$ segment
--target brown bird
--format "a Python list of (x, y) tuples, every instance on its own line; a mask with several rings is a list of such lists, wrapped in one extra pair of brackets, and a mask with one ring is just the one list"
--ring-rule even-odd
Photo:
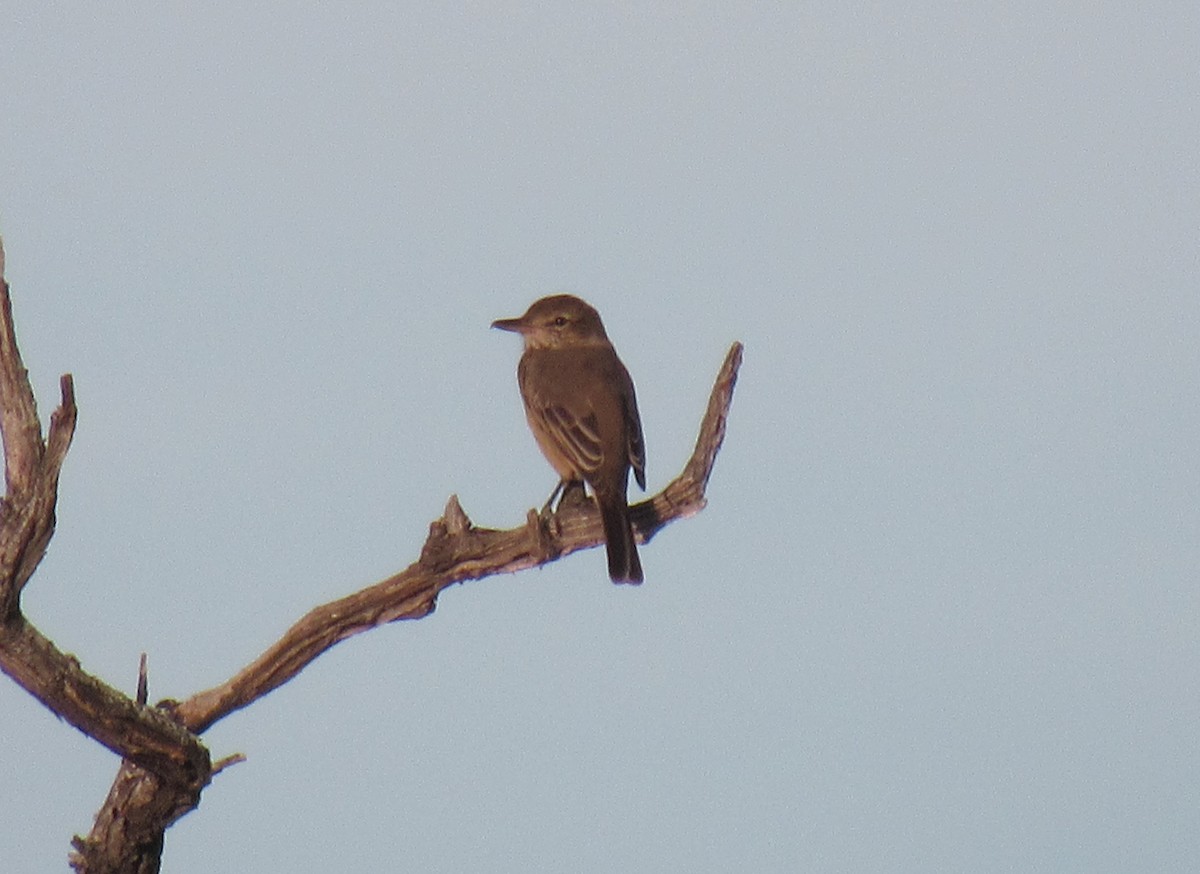
[(633, 382), (608, 338), (597, 311), (581, 299), (565, 294), (546, 297), (534, 302), (522, 317), (494, 321), (492, 327), (522, 334), (525, 349), (518, 366), (518, 382), (530, 428), (543, 454), (561, 478), (557, 491), (585, 481), (594, 493), (601, 515), (606, 541), (609, 576), (616, 583), (642, 583), (643, 575), (628, 514), (627, 486), (630, 467), (640, 487), (645, 490), (645, 451)]

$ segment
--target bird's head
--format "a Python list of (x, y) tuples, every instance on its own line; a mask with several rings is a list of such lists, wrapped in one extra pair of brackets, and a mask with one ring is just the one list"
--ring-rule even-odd
[(492, 327), (521, 334), (527, 348), (558, 348), (608, 341), (598, 312), (583, 300), (572, 295), (560, 294), (542, 298), (531, 305), (524, 315), (519, 318), (498, 320), (492, 323)]

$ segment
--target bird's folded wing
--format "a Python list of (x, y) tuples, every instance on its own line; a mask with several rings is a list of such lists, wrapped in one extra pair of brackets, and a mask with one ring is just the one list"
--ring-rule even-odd
[(598, 470), (603, 456), (598, 422), (595, 413), (590, 411), (584, 417), (578, 417), (565, 407), (557, 404), (544, 405), (540, 410), (548, 431), (562, 453), (569, 458), (582, 473), (591, 474)]

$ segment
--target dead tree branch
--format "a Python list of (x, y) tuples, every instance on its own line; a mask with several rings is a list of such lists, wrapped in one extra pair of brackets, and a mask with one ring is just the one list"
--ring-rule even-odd
[[(237, 754), (214, 764), (198, 736), (216, 722), (284, 684), (325, 651), (346, 638), (394, 620), (422, 618), (433, 611), (440, 591), (456, 583), (537, 566), (604, 542), (599, 514), (590, 499), (567, 502), (547, 518), (531, 510), (524, 525), (507, 531), (475, 527), (452, 495), (441, 518), (432, 523), (419, 559), (403, 571), (372, 586), (311, 610), (259, 657), (225, 683), (181, 701), (168, 700), (149, 708), (145, 703), (143, 662), (136, 696), (131, 698), (83, 672), (75, 658), (60, 651), (28, 622), (20, 610), (20, 594), (44, 554), (53, 532), (59, 473), (74, 431), (76, 410), (72, 377), (61, 377), (61, 401), (43, 441), (33, 393), (17, 347), (0, 244), (0, 426), (3, 430), (7, 492), (0, 507), (0, 668), (55, 713), (123, 758), (118, 773), (88, 837), (75, 839), (71, 863), (79, 872), (158, 872), (166, 828), (198, 804), (201, 792), (216, 772), (241, 759)], [(704, 508), (707, 483), (723, 438), (742, 353), (742, 344), (733, 344), (718, 375), (693, 453), (680, 475), (660, 493), (630, 508), (638, 539), (646, 543), (664, 526)]]
[[(473, 526), (455, 496), (451, 497), (441, 518), (432, 523), (419, 560), (405, 570), (373, 586), (313, 609), (287, 631), (279, 641), (225, 684), (196, 694), (178, 705), (175, 713), (190, 730), (200, 734), (221, 718), (245, 706), (292, 678), (316, 657), (340, 641), (370, 628), (397, 620), (421, 618), (434, 611), (438, 594), (452, 584), (541, 565), (576, 551), (603, 544), (603, 532), (598, 512), (591, 501), (567, 504), (546, 521), (531, 509), (525, 526), (506, 531)], [(705, 488), (721, 444), (742, 353), (742, 344), (733, 344), (718, 376), (692, 457), (681, 474), (659, 494), (630, 508), (639, 541), (644, 543), (668, 523), (696, 514), (706, 505)]]

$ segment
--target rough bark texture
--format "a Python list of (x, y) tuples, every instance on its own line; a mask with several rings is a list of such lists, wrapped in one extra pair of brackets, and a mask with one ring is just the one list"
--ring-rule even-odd
[[(3, 430), (7, 492), (0, 507), (0, 668), (49, 709), (123, 758), (116, 778), (87, 838), (75, 837), (71, 863), (79, 873), (158, 872), (166, 828), (198, 805), (201, 792), (219, 770), (241, 758), (236, 756), (214, 764), (198, 736), (223, 717), (246, 706), (291, 679), (319, 655), (346, 638), (387, 622), (424, 617), (434, 610), (439, 592), (456, 583), (537, 566), (604, 542), (599, 514), (592, 500), (566, 500), (553, 515), (529, 511), (525, 525), (508, 531), (474, 527), (453, 495), (440, 518), (433, 522), (419, 559), (403, 571), (372, 586), (309, 611), (270, 648), (227, 682), (184, 699), (146, 706), (143, 667), (135, 700), (84, 672), (74, 657), (62, 652), (26, 620), (20, 610), (20, 594), (44, 554), (54, 529), (58, 476), (75, 428), (76, 410), (72, 377), (61, 377), (61, 402), (43, 439), (33, 394), (16, 343), (8, 287), (3, 278), (4, 251), (0, 244), (0, 426)], [(742, 354), (741, 344), (733, 344), (716, 380), (694, 452), (681, 474), (659, 494), (630, 508), (638, 539), (644, 543), (668, 523), (696, 514), (706, 505), (705, 489), (723, 437)]]

